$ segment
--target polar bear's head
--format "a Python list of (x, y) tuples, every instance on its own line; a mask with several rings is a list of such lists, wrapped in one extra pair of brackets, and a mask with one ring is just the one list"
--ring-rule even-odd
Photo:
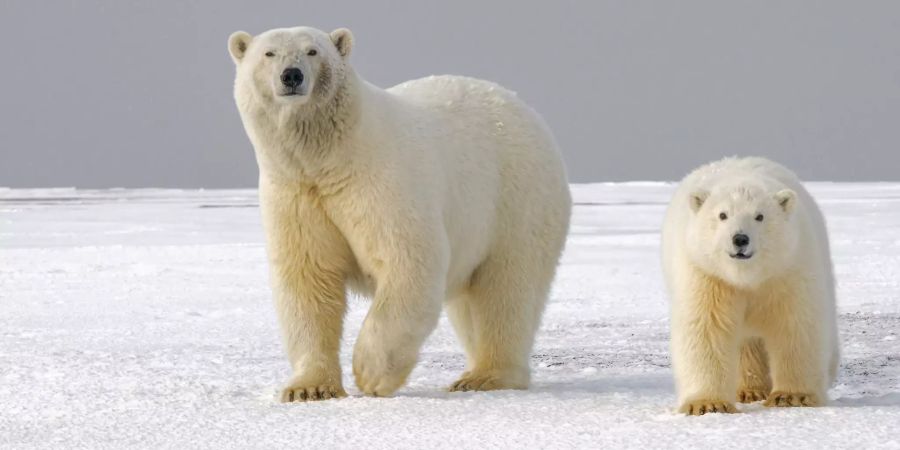
[(795, 224), (796, 193), (789, 189), (780, 189), (773, 191), (762, 185), (741, 184), (730, 186), (721, 186), (711, 191), (699, 190), (691, 192), (689, 200), (691, 218), (687, 230), (687, 247), (690, 258), (703, 270), (733, 285), (746, 288), (756, 286), (783, 270), (796, 256), (799, 238)]
[(353, 40), (351, 32), (346, 29), (338, 29), (329, 33), (309, 27), (298, 27), (271, 30), (254, 37), (243, 31), (233, 32), (228, 41), (229, 52), (237, 68), (236, 81), (236, 96), (251, 94), (253, 101), (284, 106), (296, 106), (328, 103), (334, 96), (345, 75)]

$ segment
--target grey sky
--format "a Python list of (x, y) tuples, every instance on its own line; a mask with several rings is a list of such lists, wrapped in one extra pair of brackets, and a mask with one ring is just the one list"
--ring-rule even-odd
[(0, 75), (0, 187), (254, 187), (258, 171), (232, 100), (233, 67), (226, 50), (227, 35), (240, 28), (253, 34), (278, 26), (308, 25), (326, 29), (348, 26), (357, 38), (352, 61), (361, 75), (381, 87), (432, 74), (454, 73), (494, 80), (514, 90), (543, 114), (557, 135), (572, 181), (673, 180), (704, 161), (732, 154), (762, 154), (782, 161), (810, 180), (900, 180), (900, 1), (749, 1), (669, 2), (615, 1), (491, 2), (476, 0), (383, 2), (359, 0), (295, 1), (49, 1), (7, 0), (0, 2), (0, 41), (5, 42)]

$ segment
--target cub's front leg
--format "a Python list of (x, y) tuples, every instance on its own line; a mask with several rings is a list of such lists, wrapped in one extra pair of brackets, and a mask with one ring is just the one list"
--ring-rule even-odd
[(315, 197), (307, 193), (292, 191), (261, 183), (260, 190), (261, 207), (266, 234), (272, 284), (276, 309), (288, 358), (294, 373), (282, 391), (281, 398), (283, 402), (320, 400), (347, 396), (342, 386), (339, 353), (344, 313), (346, 308), (345, 279), (352, 262), (352, 254), (344, 238), (321, 210)]
[(716, 280), (699, 274), (685, 284), (674, 300), (671, 328), (673, 366), (680, 405), (678, 411), (690, 415), (700, 415), (716, 412), (732, 413), (737, 411), (733, 403), (738, 382), (739, 343), (737, 326), (741, 310), (733, 291)]
[(772, 301), (767, 309), (766, 318), (760, 321), (767, 336), (766, 342), (771, 358), (772, 382), (772, 390), (764, 404), (771, 407), (822, 406), (827, 402), (828, 372), (826, 357), (830, 357), (832, 349), (828, 344), (831, 342), (824, 333), (823, 314), (820, 309), (824, 306), (817, 302), (815, 294), (809, 293), (805, 288), (785, 282), (772, 296)]

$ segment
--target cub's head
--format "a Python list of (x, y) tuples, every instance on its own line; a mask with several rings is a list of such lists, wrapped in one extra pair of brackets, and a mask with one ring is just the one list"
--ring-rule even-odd
[(764, 282), (788, 266), (795, 257), (799, 237), (794, 230), (796, 195), (794, 191), (787, 189), (771, 192), (762, 186), (740, 185), (728, 187), (720, 187), (710, 191), (701, 190), (691, 193), (689, 198), (690, 218), (687, 233), (687, 250), (692, 261), (708, 273), (738, 287), (750, 288)]
[(243, 31), (234, 32), (228, 39), (228, 50), (237, 68), (235, 91), (239, 101), (241, 96), (251, 95), (253, 100), (267, 104), (290, 106), (327, 103), (334, 95), (338, 85), (343, 82), (353, 41), (352, 33), (346, 29), (338, 29), (329, 33), (308, 27), (269, 30), (255, 37)]

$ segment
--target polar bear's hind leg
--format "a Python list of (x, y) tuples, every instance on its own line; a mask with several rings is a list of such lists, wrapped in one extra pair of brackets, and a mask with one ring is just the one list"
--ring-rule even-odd
[(529, 358), (555, 270), (556, 257), (539, 257), (527, 254), (530, 246), (523, 242), (513, 253), (501, 254), (488, 258), (474, 274), (468, 292), (447, 304), (448, 314), (466, 351), (468, 361), (467, 368), (460, 378), (450, 386), (450, 391), (481, 391), (507, 389), (527, 389), (530, 379)]

